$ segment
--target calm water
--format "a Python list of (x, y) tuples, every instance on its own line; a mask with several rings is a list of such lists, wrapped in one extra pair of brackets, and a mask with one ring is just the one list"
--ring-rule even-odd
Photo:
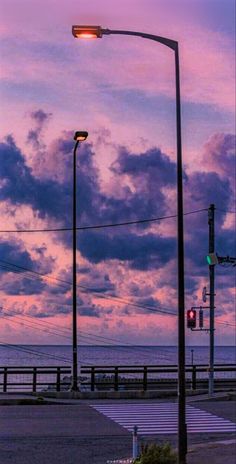
[[(86, 365), (128, 365), (161, 364), (177, 364), (177, 347), (173, 346), (119, 346), (78, 346), (78, 354), (79, 364)], [(72, 350), (70, 346), (53, 345), (18, 345), (4, 346), (0, 345), (0, 366), (52, 365), (50, 366), (71, 364), (72, 354)], [(193, 351), (193, 359), (195, 364), (208, 364), (209, 358), (209, 347), (195, 346), (193, 347), (186, 347), (186, 363), (191, 363), (192, 349)], [(236, 363), (236, 359), (235, 348), (231, 346), (217, 346), (215, 349), (215, 363), (225, 364)]]
[[(80, 365), (89, 365), (102, 366), (109, 365), (113, 366), (126, 365), (130, 365), (177, 364), (177, 348), (173, 346), (117, 346), (78, 346), (78, 357)], [(18, 345), (4, 346), (0, 345), (0, 366), (62, 366), (71, 367), (72, 350), (70, 346), (34, 345)], [(10, 374), (8, 381), (8, 391), (23, 391), (32, 389), (32, 374)], [(195, 346), (195, 347), (186, 347), (186, 363), (190, 364), (193, 350), (193, 358), (194, 364), (208, 364), (209, 356), (209, 348)], [(231, 364), (236, 362), (234, 348), (227, 346), (215, 347), (215, 362), (221, 364)], [(41, 385), (41, 389), (46, 388), (51, 381), (54, 385), (56, 381), (55, 374), (38, 374), (38, 382), (45, 382), (46, 387)], [(216, 377), (232, 377), (233, 373), (225, 373), (219, 372)], [(126, 377), (138, 377), (140, 374), (126, 374)], [(206, 378), (209, 376), (206, 371), (200, 376)], [(3, 384), (3, 373), (0, 376), (0, 383)], [(174, 376), (166, 373), (162, 377)], [(21, 382), (26, 382), (28, 386), (22, 386)], [(177, 373), (173, 375), (177, 377)], [(150, 374), (149, 377), (155, 374)], [(188, 373), (187, 376), (192, 375)]]

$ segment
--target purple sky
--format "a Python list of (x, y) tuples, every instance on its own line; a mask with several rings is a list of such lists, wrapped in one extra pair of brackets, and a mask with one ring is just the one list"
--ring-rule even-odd
[[(71, 35), (71, 24), (99, 24), (105, 27), (147, 32), (178, 40), (180, 48), (184, 176), (184, 203), (186, 212), (207, 208), (211, 202), (216, 204), (216, 250), (221, 255), (235, 255), (235, 202), (235, 140), (234, 89), (235, 77), (234, 2), (230, 0), (165, 1), (159, 0), (94, 0), (89, 4), (84, 0), (30, 0), (1, 0), (1, 99), (0, 188), (1, 230), (71, 227), (72, 164), (73, 130), (88, 130), (89, 138), (78, 151), (78, 226), (84, 226), (176, 215), (175, 97), (173, 53), (167, 48), (148, 40), (130, 37), (107, 37), (89, 42), (76, 40)], [(169, 345), (177, 343), (177, 317), (168, 313), (177, 311), (176, 272), (176, 218), (171, 218), (145, 225), (82, 231), (78, 235), (79, 327), (81, 331), (79, 342), (86, 343), (85, 332), (113, 338), (122, 343)], [(34, 234), (0, 233), (0, 272), (2, 316), (0, 341), (11, 343), (69, 343), (68, 339), (33, 329), (35, 321), (43, 327), (71, 327), (71, 285), (55, 279), (71, 282), (71, 232), (42, 232)], [(205, 260), (208, 244), (207, 210), (185, 217), (186, 283), (186, 309), (201, 303), (202, 286), (208, 285), (208, 268)], [(233, 268), (216, 268), (216, 344), (233, 344), (235, 327), (234, 309), (235, 297)], [(186, 331), (187, 344), (208, 344), (208, 335)], [(6, 262), (48, 275), (42, 278), (36, 274), (15, 271)]]

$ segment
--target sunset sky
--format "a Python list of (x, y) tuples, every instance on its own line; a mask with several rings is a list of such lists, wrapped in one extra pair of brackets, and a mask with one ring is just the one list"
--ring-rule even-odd
[[(75, 130), (88, 130), (89, 138), (78, 150), (78, 210), (77, 223), (79, 227), (156, 218), (176, 214), (176, 150), (174, 56), (171, 50), (155, 42), (135, 37), (107, 36), (97, 40), (77, 41), (71, 34), (72, 24), (98, 24), (105, 28), (139, 31), (165, 36), (178, 41), (180, 49), (185, 212), (200, 211), (185, 216), (185, 251), (186, 309), (202, 304), (202, 287), (208, 285), (208, 267), (205, 259), (208, 249), (208, 226), (207, 209), (212, 202), (216, 207), (216, 251), (221, 255), (235, 256), (235, 154), (235, 59), (234, 0), (13, 0), (1, 0), (0, 13), (1, 57), (0, 118), (0, 212), (1, 216), (0, 251), (0, 343), (70, 344), (70, 340), (58, 335), (60, 329), (71, 328), (72, 233), (68, 232), (13, 233), (7, 230), (70, 228), (72, 224), (72, 168), (73, 134)], [(169, 218), (147, 224), (78, 231), (78, 313), (79, 343), (99, 343), (102, 339), (84, 337), (88, 333), (113, 339), (120, 343), (167, 345), (177, 345), (177, 285), (176, 218)], [(231, 267), (216, 266), (216, 345), (234, 344), (235, 322), (235, 270)], [(188, 345), (208, 345), (209, 338), (207, 334), (185, 330)], [(209, 312), (205, 312), (205, 323), (207, 327)], [(37, 273), (24, 272), (24, 268)]]

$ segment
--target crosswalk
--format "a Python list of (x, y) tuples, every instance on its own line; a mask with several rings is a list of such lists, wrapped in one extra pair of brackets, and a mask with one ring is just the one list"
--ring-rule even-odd
[[(139, 433), (143, 435), (162, 434), (176, 434), (178, 426), (178, 403), (164, 402), (162, 403), (123, 403), (101, 404), (89, 404), (96, 410), (125, 428), (129, 431), (133, 431), (134, 425), (138, 426)], [(192, 406), (186, 405), (186, 416), (187, 428), (189, 433), (214, 433), (236, 432), (236, 424), (228, 420)]]

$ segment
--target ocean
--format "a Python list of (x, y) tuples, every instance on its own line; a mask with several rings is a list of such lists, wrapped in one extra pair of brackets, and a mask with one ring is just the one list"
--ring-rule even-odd
[[(81, 366), (115, 366), (173, 365), (177, 365), (177, 346), (132, 346), (128, 345), (124, 346), (113, 345), (105, 346), (84, 346), (78, 346), (78, 352), (79, 370)], [(29, 366), (33, 367), (40, 366), (48, 367), (56, 366), (71, 367), (72, 363), (72, 347), (63, 345), (0, 345), (0, 367), (25, 367)], [(33, 378), (31, 373), (21, 372), (15, 373), (8, 374), (8, 384), (7, 391), (22, 391), (31, 390)], [(196, 365), (209, 363), (209, 348), (204, 346), (196, 346), (192, 347), (186, 347), (186, 364), (192, 363)], [(215, 364), (235, 364), (236, 360), (234, 347), (230, 346), (217, 346), (215, 349)], [(47, 388), (51, 381), (55, 386), (56, 377), (56, 373), (52, 374), (45, 373), (37, 375), (38, 382), (46, 382), (38, 388)], [(220, 378), (224, 377), (231, 378), (235, 376), (234, 371), (228, 372), (217, 372), (217, 377)], [(140, 374), (131, 374), (124, 374), (128, 378), (140, 378)], [(3, 388), (3, 368), (0, 375), (0, 384)], [(208, 378), (207, 371), (201, 374), (201, 378)], [(166, 373), (161, 376), (166, 378), (173, 375), (173, 374)], [(149, 374), (149, 379), (156, 376), (154, 374)], [(187, 377), (191, 377), (191, 373), (187, 373)], [(177, 373), (173, 376), (176, 377)]]
[[(156, 365), (177, 364), (178, 359), (177, 346), (131, 346), (127, 345), (123, 346), (114, 345), (110, 346), (78, 346), (78, 359), (79, 365), (87, 365), (102, 366), (109, 365), (113, 366), (118, 365)], [(66, 366), (70, 365), (72, 360), (72, 350), (71, 346), (59, 345), (0, 345), (0, 366), (43, 366)], [(194, 364), (209, 364), (209, 348), (205, 346), (188, 346), (186, 349), (186, 364), (191, 364), (193, 359)], [(232, 364), (236, 363), (235, 347), (231, 346), (215, 346), (215, 363), (220, 364)]]

